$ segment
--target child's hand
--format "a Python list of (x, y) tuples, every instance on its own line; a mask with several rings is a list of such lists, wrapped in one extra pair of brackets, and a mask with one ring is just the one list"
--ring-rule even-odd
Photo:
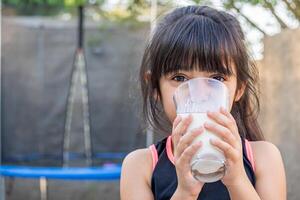
[(173, 146), (175, 147), (174, 152), (174, 157), (177, 176), (178, 180), (178, 184), (176, 192), (180, 193), (181, 197), (185, 199), (185, 198), (190, 197), (197, 199), (198, 196), (204, 184), (195, 179), (191, 173), (190, 162), (193, 156), (201, 146), (201, 143), (192, 144), (193, 140), (204, 131), (203, 127), (194, 130), (190, 132), (186, 133), (188, 127), (192, 120), (192, 115), (184, 119), (178, 116), (174, 121), (173, 125), (172, 136)]
[(233, 117), (229, 112), (222, 108), (221, 107), (220, 112), (208, 112), (208, 117), (217, 123), (205, 123), (204, 128), (213, 133), (219, 136), (222, 139), (211, 140), (211, 143), (223, 151), (226, 159), (226, 170), (225, 175), (222, 179), (222, 181), (227, 187), (233, 185), (239, 184), (239, 181), (247, 179), (246, 171), (245, 173), (243, 162), (243, 153), (240, 135), (239, 134), (235, 119)]

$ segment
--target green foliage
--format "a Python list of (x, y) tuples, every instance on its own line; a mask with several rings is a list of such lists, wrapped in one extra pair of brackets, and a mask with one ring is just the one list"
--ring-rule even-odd
[(191, 0), (197, 5), (211, 5), (212, 3), (212, 1), (208, 0)]
[(25, 15), (52, 15), (58, 13), (64, 6), (64, 2), (60, 0), (4, 0), (2, 1), (3, 7), (10, 7), (16, 10), (18, 14)]
[(86, 2), (86, 0), (64, 0), (65, 5), (68, 6), (75, 6), (84, 5)]
[[(89, 3), (89, 1), (87, 0), (62, 0), (64, 1), (64, 5), (67, 6), (74, 6), (85, 5)], [(95, 4), (103, 5), (102, 4), (107, 0), (96, 0), (92, 1), (96, 3)]]
[(145, 8), (150, 6), (150, 4), (144, 0), (129, 0), (128, 3), (128, 4), (127, 8), (130, 13), (130, 17), (133, 18), (134, 18), (138, 15), (140, 14), (141, 10)]
[(24, 6), (26, 5), (31, 6), (35, 5), (33, 6), (63, 6), (64, 2), (61, 0), (2, 0), (3, 5), (16, 6)]
[(235, 1), (231, 0), (227, 1), (229, 0), (223, 2), (227, 3), (226, 2), (238, 3), (245, 4), (256, 5), (260, 5), (264, 7), (268, 7), (266, 5), (268, 4), (274, 6), (276, 6), (278, 4), (278, 0), (233, 0)]
[[(90, 0), (2, 0), (2, 3), (3, 7), (8, 7), (12, 8), (16, 10), (18, 14), (25, 15), (54, 15), (58, 13), (59, 11), (66, 10), (70, 9), (70, 7), (75, 7), (81, 5), (88, 4)], [(96, 3), (101, 5), (106, 1), (104, 0), (95, 0)]]
[(201, 0), (194, 0), (192, 1), (196, 3), (196, 4), (200, 4)]

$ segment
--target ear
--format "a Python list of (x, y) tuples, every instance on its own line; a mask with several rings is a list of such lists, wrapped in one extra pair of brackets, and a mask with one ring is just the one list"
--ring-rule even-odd
[(144, 75), (144, 79), (147, 84), (149, 83), (151, 78), (151, 74), (150, 70), (147, 70)]
[(236, 102), (240, 100), (243, 95), (245, 91), (246, 85), (246, 83), (242, 83), (240, 87), (239, 86), (239, 90), (238, 88), (235, 95), (235, 97), (234, 101)]

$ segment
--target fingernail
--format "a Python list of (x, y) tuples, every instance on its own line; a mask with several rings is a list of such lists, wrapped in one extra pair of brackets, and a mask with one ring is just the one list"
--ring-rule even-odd
[(203, 128), (201, 126), (200, 128), (196, 128), (195, 131), (196, 132), (199, 134), (201, 134), (203, 132)]
[(210, 142), (212, 143), (216, 143), (217, 139), (213, 138), (210, 138)]
[(227, 111), (228, 110), (223, 107), (220, 108), (221, 112), (222, 112), (226, 113)]
[(206, 122), (204, 123), (204, 127), (210, 127), (210, 123)]
[(185, 120), (185, 123), (189, 123), (191, 120), (189, 116), (183, 120)]
[(209, 117), (213, 117), (213, 116), (215, 112), (209, 111), (207, 113), (208, 118)]
[(186, 123), (191, 123), (192, 121), (192, 115), (189, 115), (186, 119)]
[(200, 141), (193, 144), (194, 145), (197, 147), (198, 147), (202, 145), (202, 142)]

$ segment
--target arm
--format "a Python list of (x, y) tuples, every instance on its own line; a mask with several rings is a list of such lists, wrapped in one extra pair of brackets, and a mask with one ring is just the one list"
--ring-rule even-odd
[(256, 165), (256, 169), (255, 173), (256, 177), (256, 183), (255, 190), (248, 179), (241, 180), (241, 182), (235, 185), (228, 187), (228, 189), (232, 200), (238, 199), (241, 200), (257, 200), (261, 199), (266, 200), (286, 200), (286, 184), (284, 168), (281, 156), (279, 151), (276, 146), (268, 142), (262, 141), (258, 142), (251, 142), (251, 144), (253, 151)]
[(141, 200), (139, 199), (148, 200), (154, 200), (151, 189), (150, 179), (152, 172), (152, 162), (151, 153), (149, 149), (141, 149), (133, 152), (127, 155), (123, 162), (122, 167), (121, 177), (120, 184), (120, 190), (121, 200)]
[(255, 161), (256, 165), (256, 170), (255, 174), (257, 179), (255, 188), (261, 199), (266, 200), (286, 200), (286, 180), (284, 167), (281, 155), (277, 147), (269, 142), (259, 141), (261, 142), (251, 142), (252, 147)]

